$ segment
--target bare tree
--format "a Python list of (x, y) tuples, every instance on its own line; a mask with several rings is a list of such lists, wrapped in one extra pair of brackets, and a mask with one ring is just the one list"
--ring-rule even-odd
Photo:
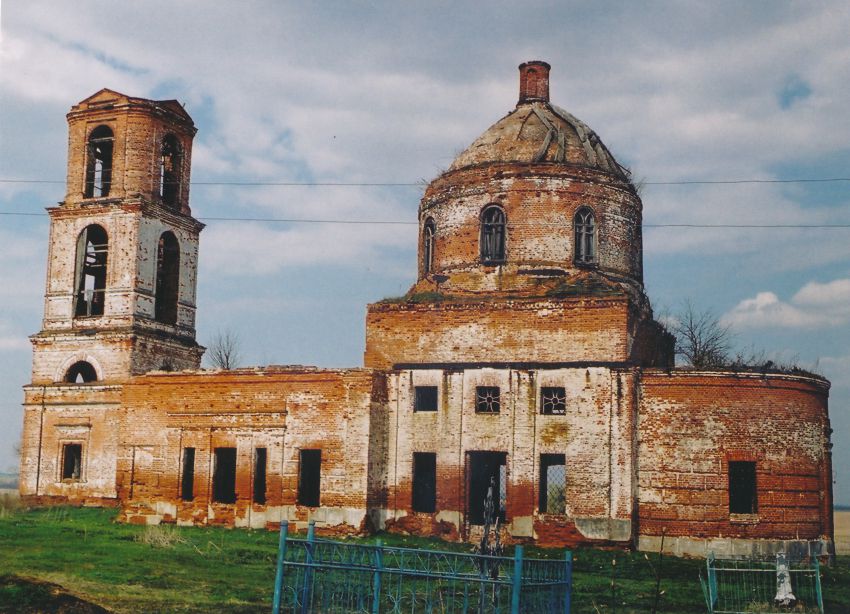
[(705, 368), (720, 367), (729, 364), (732, 338), (730, 326), (721, 324), (717, 316), (710, 310), (698, 311), (690, 301), (686, 301), (681, 312), (672, 324), (672, 331), (676, 338), (676, 354), (683, 357), (688, 364), (695, 368)]
[(238, 367), (241, 359), (241, 354), (240, 350), (241, 344), (238, 334), (229, 329), (218, 332), (213, 338), (208, 348), (207, 353), (208, 358), (213, 367), (230, 370)]

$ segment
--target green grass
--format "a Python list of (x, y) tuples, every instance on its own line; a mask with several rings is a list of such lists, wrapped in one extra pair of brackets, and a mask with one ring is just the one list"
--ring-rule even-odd
[[(276, 532), (194, 527), (138, 527), (114, 522), (115, 510), (59, 507), (29, 510), (6, 507), (0, 515), (0, 612), (23, 611), (51, 611), (50, 606), (37, 606), (56, 595), (46, 582), (58, 585), (71, 594), (117, 612), (267, 612), (270, 608), (277, 543)], [(574, 551), (574, 612), (613, 612), (612, 602), (617, 612), (650, 612), (654, 591), (654, 574), (643, 553), (583, 549)], [(705, 562), (665, 557), (659, 612), (702, 612), (705, 608), (697, 574)], [(850, 612), (850, 557), (841, 557), (837, 566), (824, 570), (823, 583), (827, 612)], [(432, 539), (386, 534), (357, 541), (372, 543), (379, 538), (387, 545), (469, 552), (469, 544), (448, 544)], [(525, 557), (563, 559), (563, 551), (529, 547)], [(615, 572), (613, 601), (611, 588), (612, 568)], [(22, 603), (32, 603), (34, 609), (24, 609)], [(38, 580), (29, 584), (20, 579)]]

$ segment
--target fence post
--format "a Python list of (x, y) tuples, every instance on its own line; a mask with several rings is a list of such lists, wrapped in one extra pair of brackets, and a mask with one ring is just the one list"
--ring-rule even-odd
[(283, 581), (285, 553), (286, 553), (286, 541), (288, 529), (288, 520), (281, 520), (280, 524), (279, 547), (277, 559), (275, 580), (273, 598), (273, 603), (272, 614), (279, 614), (280, 610), (282, 585)]
[(383, 549), (382, 540), (378, 539), (376, 543), (375, 556), (375, 570), (373, 574), (373, 598), (371, 610), (371, 614), (379, 614), (380, 607), (381, 587), (381, 580), (383, 565)]
[(523, 546), (517, 545), (515, 548), (513, 581), (511, 599), (511, 614), (519, 614), (520, 610), (520, 598), (522, 582), (523, 560)]
[(820, 574), (820, 566), (818, 557), (814, 555), (813, 560), (815, 573), (816, 589), (817, 601), (819, 610), (821, 614), (823, 614), (824, 610), (822, 594), (822, 590)]
[(565, 604), (564, 610), (565, 614), (569, 614), (571, 607), (572, 574), (572, 551), (565, 551), (565, 577), (566, 585), (564, 605)]
[(302, 592), (301, 614), (306, 614), (309, 610), (311, 599), (311, 587), (313, 572), (313, 551), (315, 539), (315, 521), (310, 520), (308, 524), (306, 551), (306, 565), (304, 573)]

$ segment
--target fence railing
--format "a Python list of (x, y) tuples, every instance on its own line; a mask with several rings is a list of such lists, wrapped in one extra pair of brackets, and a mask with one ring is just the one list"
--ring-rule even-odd
[(383, 546), (379, 541), (376, 546), (315, 539), (314, 524), (310, 522), (306, 540), (288, 537), (288, 522), (282, 521), (280, 529), (280, 539), (273, 602), (273, 613), (348, 612), (387, 614), (421, 612), (446, 613), (569, 613), (572, 581), (572, 556), (568, 551), (563, 560), (524, 559), (522, 546), (516, 546), (513, 558)]
[(792, 612), (799, 613), (823, 614), (823, 606), (818, 557), (813, 557), (797, 561), (787, 561), (784, 555), (778, 555), (775, 560), (716, 560), (712, 553), (706, 561), (707, 578), (700, 577), (708, 611), (712, 614), (732, 614), (754, 612), (771, 614)]

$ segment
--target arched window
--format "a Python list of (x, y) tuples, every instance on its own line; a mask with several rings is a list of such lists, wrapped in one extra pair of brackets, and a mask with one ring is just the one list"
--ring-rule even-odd
[(104, 309), (107, 272), (108, 240), (106, 232), (103, 227), (96, 225), (90, 225), (81, 232), (78, 238), (76, 252), (76, 278), (74, 315), (78, 317), (95, 316), (103, 315)]
[(577, 211), (574, 219), (575, 235), (575, 262), (580, 263), (592, 263), (596, 262), (596, 226), (593, 212), (587, 208), (582, 208)]
[(96, 128), (90, 133), (87, 146), (86, 176), (84, 198), (94, 198), (107, 197), (110, 191), (113, 156), (113, 146), (114, 138), (112, 130), (108, 126), (102, 125)]
[(64, 379), (65, 383), (87, 383), (97, 381), (97, 373), (94, 367), (89, 363), (85, 361), (78, 361), (71, 366), (66, 373)]
[(502, 208), (496, 205), (491, 205), (486, 208), (482, 215), (480, 242), (480, 253), (482, 262), (487, 263), (497, 263), (505, 261), (506, 227), (506, 217)]
[(427, 274), (431, 272), (433, 267), (433, 261), (435, 250), (435, 240), (436, 226), (434, 221), (432, 218), (428, 218), (424, 224), (423, 237), (423, 264), (424, 274)]
[(160, 166), (160, 190), (159, 194), (164, 204), (170, 207), (176, 207), (178, 204), (180, 189), (182, 161), (181, 151), (179, 142), (173, 134), (169, 134), (164, 137), (161, 145)]
[(162, 234), (158, 242), (155, 299), (155, 320), (167, 324), (177, 324), (177, 304), (178, 300), (180, 259), (178, 242), (173, 232), (167, 231)]

